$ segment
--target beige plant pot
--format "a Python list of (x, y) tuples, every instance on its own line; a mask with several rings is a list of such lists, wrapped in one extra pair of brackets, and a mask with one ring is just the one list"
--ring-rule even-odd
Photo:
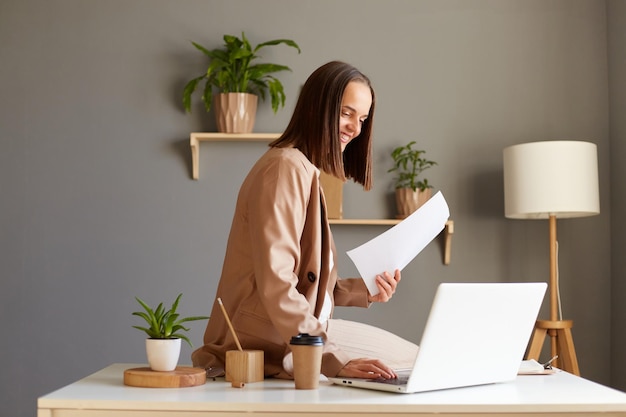
[(154, 339), (148, 338), (146, 341), (146, 347), (147, 359), (151, 369), (154, 371), (171, 371), (175, 370), (179, 359), (181, 348), (181, 338), (171, 339)]
[(255, 94), (241, 93), (221, 93), (214, 95), (213, 107), (215, 112), (217, 127), (218, 131), (222, 133), (251, 133), (254, 127), (258, 98)]
[(410, 188), (399, 188), (395, 190), (396, 194), (396, 200), (398, 215), (395, 217), (402, 220), (414, 212), (426, 202), (432, 195), (432, 188), (427, 188), (423, 191), (418, 189), (414, 191)]
[(343, 219), (342, 210), (343, 186), (343, 181), (321, 170), (320, 175), (320, 180), (326, 202), (327, 219)]

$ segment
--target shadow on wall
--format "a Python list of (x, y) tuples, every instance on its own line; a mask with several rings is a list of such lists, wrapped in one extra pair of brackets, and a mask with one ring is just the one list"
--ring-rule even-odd
[(173, 139), (169, 144), (169, 148), (179, 159), (184, 166), (186, 172), (190, 179), (192, 178), (192, 170), (191, 151), (189, 139)]

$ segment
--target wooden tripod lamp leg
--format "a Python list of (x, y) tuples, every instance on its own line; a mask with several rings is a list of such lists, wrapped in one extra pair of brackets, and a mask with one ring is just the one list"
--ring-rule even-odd
[(557, 295), (558, 290), (557, 269), (556, 240), (556, 217), (552, 214), (549, 218), (550, 269), (550, 279), (549, 283), (550, 295), (550, 320), (537, 320), (526, 358), (538, 360), (544, 344), (546, 334), (550, 334), (551, 344), (551, 356), (559, 356), (553, 364), (561, 369), (579, 376), (580, 372), (575, 351), (571, 329), (574, 326), (572, 320), (559, 320), (557, 308), (558, 304)]
[(554, 363), (555, 366), (563, 370), (571, 373), (580, 376), (580, 372), (575, 351), (571, 329), (573, 325), (572, 320), (560, 320), (556, 321), (546, 320), (538, 320), (530, 343), (526, 359), (533, 359), (538, 360), (544, 344), (547, 331), (554, 332), (556, 336), (552, 340), (551, 346), (555, 349), (551, 355), (558, 355), (558, 359)]
[(543, 347), (547, 331), (547, 330), (540, 327), (536, 325), (532, 336), (527, 354), (525, 359), (533, 359), (538, 361)]
[(559, 358), (561, 362), (562, 369), (574, 374), (580, 376), (580, 372), (574, 346), (574, 344), (571, 330), (572, 324), (571, 319), (563, 322), (567, 323), (565, 327), (557, 330), (557, 341), (558, 347), (557, 347)]

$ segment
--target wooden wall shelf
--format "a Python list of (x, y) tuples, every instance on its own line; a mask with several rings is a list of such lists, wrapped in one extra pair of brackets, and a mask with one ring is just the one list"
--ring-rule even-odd
[[(329, 219), (329, 223), (332, 225), (373, 225), (392, 226), (397, 224), (402, 220), (394, 219)], [(443, 244), (443, 261), (444, 265), (449, 265), (451, 257), (451, 250), (452, 236), (454, 232), (454, 220), (448, 220), (445, 225), (443, 232), (442, 230)]]
[(392, 226), (397, 224), (401, 221), (397, 219), (329, 219), (329, 224), (348, 225), (373, 225)]
[(195, 181), (199, 179), (199, 148), (200, 142), (243, 142), (269, 142), (277, 138), (282, 134), (278, 133), (250, 133), (242, 134), (214, 133), (194, 132), (190, 134), (190, 142), (192, 157), (192, 177)]
[[(280, 137), (281, 133), (248, 133), (244, 134), (220, 133), (192, 132), (190, 135), (190, 144), (192, 156), (192, 177), (195, 181), (199, 179), (199, 152), (200, 142), (269, 142)], [(394, 219), (329, 219), (330, 225), (371, 225), (392, 226), (399, 223), (402, 220)], [(454, 224), (453, 220), (448, 220), (442, 233), (444, 241), (443, 263), (449, 266), (451, 253), (451, 241), (454, 230)]]

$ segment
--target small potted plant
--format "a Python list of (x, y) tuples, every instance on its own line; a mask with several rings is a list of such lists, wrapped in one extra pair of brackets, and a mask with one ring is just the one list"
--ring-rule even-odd
[(396, 172), (395, 186), (396, 200), (398, 213), (396, 217), (401, 219), (406, 217), (415, 211), (431, 197), (432, 193), (432, 186), (426, 178), (419, 178), (423, 171), (438, 164), (431, 160), (424, 158), (425, 150), (412, 149), (416, 141), (412, 141), (405, 145), (397, 147), (391, 152), (391, 156), (394, 161), (394, 167), (388, 170), (388, 172)]
[[(248, 133), (252, 131), (254, 124), (258, 97), (265, 101), (266, 93), (270, 96), (272, 108), (275, 114), (279, 107), (284, 107), (285, 99), (284, 87), (279, 79), (272, 74), (277, 72), (291, 70), (288, 66), (268, 63), (254, 63), (260, 56), (256, 54), (264, 47), (282, 44), (295, 48), (300, 54), (300, 48), (293, 40), (285, 39), (276, 39), (261, 43), (253, 47), (243, 32), (241, 38), (230, 35), (224, 35), (224, 47), (210, 50), (195, 42), (191, 43), (211, 60), (205, 73), (189, 81), (185, 86), (183, 92), (183, 106), (187, 112), (191, 112), (191, 97), (200, 82), (204, 81), (202, 100), (207, 111), (214, 105), (217, 125), (219, 131), (229, 133)], [(213, 88), (217, 88), (218, 94), (213, 95)]]
[(144, 332), (149, 336), (146, 340), (146, 349), (148, 362), (152, 370), (157, 371), (171, 371), (175, 369), (177, 365), (180, 353), (181, 345), (181, 339), (184, 340), (192, 347), (192, 344), (188, 337), (182, 332), (190, 331), (182, 323), (193, 321), (209, 319), (209, 316), (197, 316), (181, 318), (177, 311), (178, 306), (182, 293), (175, 300), (170, 309), (166, 310), (161, 302), (154, 310), (138, 297), (134, 297), (145, 310), (131, 313), (142, 318), (147, 322), (147, 327), (139, 326), (132, 326)]

